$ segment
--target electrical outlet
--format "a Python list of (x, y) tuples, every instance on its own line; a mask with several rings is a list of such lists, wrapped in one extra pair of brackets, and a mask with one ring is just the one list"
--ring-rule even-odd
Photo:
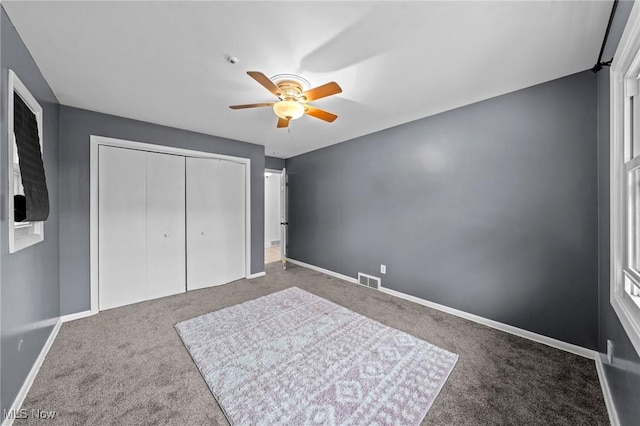
[(612, 364), (613, 360), (614, 345), (612, 340), (607, 340), (607, 360), (609, 364)]
[(382, 264), (380, 266), (380, 271), (382, 274), (386, 274), (386, 265)]

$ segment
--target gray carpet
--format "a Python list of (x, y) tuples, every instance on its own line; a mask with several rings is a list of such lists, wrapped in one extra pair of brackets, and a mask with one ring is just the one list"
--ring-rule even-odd
[[(607, 414), (593, 361), (511, 335), (456, 317), (293, 265), (284, 272), (279, 263), (267, 264), (267, 275), (250, 281), (244, 280), (216, 288), (200, 290), (103, 312), (95, 316), (64, 324), (47, 357), (25, 401), (24, 408), (58, 411), (53, 424), (162, 424), (179, 425), (228, 424), (225, 418), (173, 327), (178, 322), (294, 286), (335, 302), (364, 315), (460, 355), (457, 365), (422, 423), (431, 425), (550, 424), (585, 425), (608, 424)], [(14, 422), (42, 424), (43, 420), (29, 419)]]

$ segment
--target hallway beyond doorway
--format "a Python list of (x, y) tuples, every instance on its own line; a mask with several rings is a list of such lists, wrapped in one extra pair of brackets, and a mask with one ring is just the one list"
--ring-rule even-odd
[(265, 248), (264, 258), (265, 260), (265, 264), (276, 262), (281, 260), (281, 253), (279, 244), (274, 246), (268, 247)]

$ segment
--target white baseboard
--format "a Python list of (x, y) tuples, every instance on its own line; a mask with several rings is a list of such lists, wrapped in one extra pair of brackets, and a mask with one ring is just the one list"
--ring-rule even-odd
[[(13, 403), (10, 408), (9, 413), (16, 415), (21, 408), (25, 398), (34, 381), (36, 376), (58, 333), (62, 324), (62, 319), (59, 318), (52, 330), (39, 355), (24, 382)], [(10, 426), (13, 424), (14, 418), (7, 418), (2, 422), (2, 426)]]
[(358, 282), (356, 278), (355, 278), (340, 274), (336, 272), (319, 267), (309, 264), (290, 258), (286, 258), (286, 261), (300, 266), (320, 272), (349, 282), (357, 284)]
[(595, 360), (600, 356), (597, 351), (589, 349), (542, 335), (513, 326), (482, 317), (459, 310), (435, 303), (409, 295), (387, 288), (381, 287), (379, 291), (404, 299), (466, 319), (505, 332), (534, 341), (587, 358)]
[(264, 271), (261, 272), (252, 274), (246, 276), (246, 279), (252, 279), (264, 276), (266, 275), (266, 272)]
[(608, 382), (604, 369), (602, 358), (602, 356), (598, 356), (595, 361), (598, 375), (605, 402), (609, 416), (610, 424), (613, 426), (620, 426), (620, 422)]
[(68, 314), (61, 317), (62, 323), (64, 323), (75, 320), (87, 317), (93, 315), (92, 311), (91, 310), (87, 310), (87, 311), (80, 312), (72, 314)]
[[(403, 299), (466, 319), (502, 331), (559, 349), (591, 359), (595, 360), (599, 358), (599, 352), (562, 341), (492, 320), (432, 302), (391, 289), (380, 287), (379, 291)], [(358, 284), (357, 279), (322, 268), (292, 259), (287, 258), (287, 261), (346, 281)]]

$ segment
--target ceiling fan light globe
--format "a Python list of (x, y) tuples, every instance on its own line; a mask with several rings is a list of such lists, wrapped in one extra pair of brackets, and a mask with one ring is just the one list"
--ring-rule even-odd
[(304, 106), (298, 102), (289, 100), (286, 100), (275, 103), (273, 107), (274, 112), (278, 117), (289, 120), (293, 120), (301, 117), (304, 113)]

